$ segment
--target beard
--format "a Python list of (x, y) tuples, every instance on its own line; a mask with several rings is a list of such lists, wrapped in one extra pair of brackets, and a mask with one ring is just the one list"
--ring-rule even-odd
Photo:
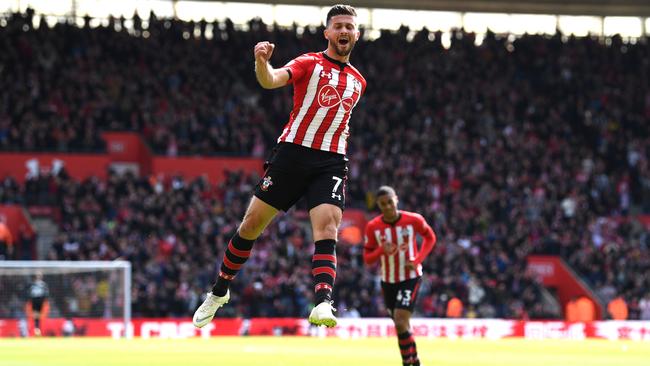
[(350, 39), (347, 45), (341, 45), (336, 41), (329, 41), (330, 45), (332, 45), (337, 55), (340, 56), (344, 57), (349, 55), (352, 51), (356, 43), (357, 42)]

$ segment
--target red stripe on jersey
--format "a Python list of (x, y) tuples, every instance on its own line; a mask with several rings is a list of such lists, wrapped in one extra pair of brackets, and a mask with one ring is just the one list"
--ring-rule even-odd
[(232, 253), (239, 257), (243, 258), (247, 258), (249, 257), (251, 252), (250, 250), (246, 251), (243, 251), (238, 249), (233, 246), (232, 241), (230, 241), (228, 246), (228, 250)]
[[(307, 111), (299, 125), (298, 130), (293, 140), (294, 143), (298, 144), (302, 144), (306, 133), (314, 118), (316, 113), (320, 107), (318, 99), (321, 88), (329, 83), (330, 79), (324, 77), (320, 77), (320, 75), (313, 75), (311, 76), (319, 78), (316, 94), (312, 103)], [(332, 73), (331, 67), (327, 68), (323, 67), (323, 71), (319, 74), (328, 73)]]
[[(399, 254), (397, 253), (392, 255), (391, 254), (393, 266), (392, 264), (392, 270), (389, 270), (390, 282), (395, 283), (399, 282), (398, 277), (399, 279)], [(390, 259), (389, 261), (389, 265), (391, 263)], [(392, 276), (390, 276), (391, 271), (392, 272)], [(394, 236), (394, 231), (393, 234)]]
[[(418, 256), (419, 251), (416, 240), (416, 235), (422, 235), (420, 231), (423, 224), (423, 219), (420, 215), (406, 211), (400, 211), (401, 216), (399, 221), (390, 225), (383, 222), (379, 216), (370, 221), (367, 228), (368, 236), (374, 238), (373, 242), (380, 246), (385, 241), (397, 246), (396, 252), (389, 255), (381, 254), (379, 258), (381, 266), (382, 281), (389, 283), (394, 283), (418, 277), (422, 275), (421, 266), (418, 266), (416, 271), (412, 271), (405, 268), (405, 262)], [(400, 262), (400, 253), (402, 253), (403, 261)], [(400, 272), (404, 274), (400, 278)]]
[(294, 123), (296, 115), (292, 112), (290, 117), (290, 121), (287, 124), (284, 131), (280, 137), (279, 136), (278, 142), (281, 141), (286, 141), (287, 137), (290, 133)]
[[(334, 152), (338, 152), (340, 148), (339, 145), (339, 141), (341, 136), (344, 132), (347, 127), (348, 127), (348, 123), (352, 110), (360, 98), (362, 96), (357, 95), (355, 100), (356, 91), (353, 90), (353, 93), (351, 97), (355, 104), (353, 104), (349, 111), (344, 115), (342, 120), (339, 126), (335, 132), (333, 136), (333, 140), (330, 146), (330, 151)], [(348, 146), (343, 146), (341, 151), (345, 152), (347, 147)], [(347, 137), (343, 140), (347, 145)]]
[(390, 282), (387, 280), (387, 276), (386, 274), (388, 266), (387, 262), (386, 257), (385, 255), (381, 255), (380, 258), (381, 273), (382, 281), (386, 282)]
[(332, 262), (336, 263), (336, 257), (335, 255), (321, 254), (314, 254), (313, 257), (313, 261), (323, 260)]
[[(300, 112), (300, 108), (303, 102), (308, 89), (309, 83), (294, 83), (294, 94), (293, 103), (294, 105), (290, 116), (290, 120), (285, 127), (284, 133), (280, 136), (279, 141), (284, 141), (289, 134), (297, 116)], [(313, 73), (316, 64), (314, 63), (306, 70), (305, 74), (310, 75)]]
[[(335, 132), (333, 136), (331, 145), (330, 146), (330, 151), (334, 152), (338, 152), (339, 148), (339, 143), (340, 137), (346, 127), (347, 127), (349, 118), (351, 113), (351, 109), (349, 112), (345, 114), (339, 126)], [(345, 152), (345, 148), (344, 146), (344, 150)]]
[[(358, 102), (361, 95), (366, 89), (366, 81), (359, 71), (349, 64), (341, 68), (339, 64), (326, 57), (323, 52), (302, 54), (284, 66), (289, 69), (300, 67), (300, 79), (290, 80), (294, 88), (293, 105), (289, 120), (277, 142), (289, 142), (320, 150), (342, 154), (346, 153), (348, 130), (348, 124), (351, 112)], [(339, 79), (336, 84), (332, 84), (331, 91), (338, 94), (338, 104), (335, 99), (327, 98), (318, 102), (322, 87), (330, 82), (333, 73), (332, 68), (339, 73)], [(347, 88), (352, 90), (352, 94), (346, 97), (342, 95), (339, 86), (342, 82), (348, 83)], [(339, 109), (343, 108), (342, 115), (336, 119)], [(320, 116), (314, 121), (315, 114), (320, 111)], [(324, 97), (334, 97), (333, 93)], [(340, 105), (345, 99), (345, 107)], [(349, 85), (349, 81), (353, 81), (354, 85)]]
[[(344, 107), (340, 104), (335, 107), (329, 109), (321, 124), (317, 130), (315, 134), (314, 140), (311, 147), (315, 149), (321, 149), (324, 137), (325, 134), (333, 122), (340, 108)], [(338, 84), (336, 88), (340, 96), (341, 101), (345, 91), (347, 87), (347, 74), (339, 73)], [(346, 114), (350, 114), (345, 112), (342, 120), (344, 120)], [(336, 134), (332, 135), (336, 137)]]
[(333, 277), (335, 278), (336, 276), (336, 271), (333, 269), (329, 267), (318, 267), (312, 270), (312, 275), (315, 276), (319, 274), (328, 274)]

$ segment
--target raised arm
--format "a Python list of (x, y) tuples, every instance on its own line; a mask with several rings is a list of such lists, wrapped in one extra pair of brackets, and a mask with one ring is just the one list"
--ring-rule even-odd
[(275, 45), (266, 41), (258, 42), (254, 48), (255, 66), (256, 77), (261, 86), (266, 89), (274, 89), (286, 85), (290, 77), (290, 74), (287, 69), (283, 68), (275, 69), (270, 65), (269, 60), (273, 52)]

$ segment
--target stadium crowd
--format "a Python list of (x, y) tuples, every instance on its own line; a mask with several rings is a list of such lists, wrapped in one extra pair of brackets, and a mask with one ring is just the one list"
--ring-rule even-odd
[[(445, 316), (447, 300), (457, 296), (466, 305), (463, 316), (519, 318), (541, 318), (559, 316), (542, 306), (540, 284), (524, 267), (530, 253), (560, 254), (594, 287), (604, 303), (620, 295), (627, 299), (631, 319), (650, 317), (650, 240), (648, 228), (630, 219), (634, 214), (650, 212), (650, 122), (650, 45), (646, 40), (625, 44), (619, 36), (606, 39), (526, 35), (513, 39), (488, 33), (478, 47), (472, 33), (453, 31), (449, 50), (443, 47), (440, 33), (384, 30), (377, 40), (360, 42), (351, 61), (368, 80), (368, 89), (350, 123), (348, 207), (372, 208), (372, 192), (382, 183), (396, 187), (402, 208), (421, 213), (434, 228), (440, 241), (425, 266), (417, 313), (423, 316)], [(281, 29), (252, 20), (247, 31), (236, 29), (231, 22), (213, 23), (213, 39), (206, 39), (208, 24), (151, 18), (145, 31), (138, 20), (132, 33), (110, 27), (78, 27), (68, 24), (31, 29), (29, 16), (15, 14), (0, 31), (0, 74), (0, 150), (90, 151), (104, 148), (98, 133), (111, 129), (139, 131), (157, 154), (236, 154), (263, 157), (274, 143), (290, 109), (290, 87), (266, 92), (255, 84), (250, 47), (258, 40), (268, 39), (277, 44), (273, 64), (280, 65), (302, 52), (324, 49), (321, 28)], [(130, 259), (134, 264), (134, 315), (187, 317), (200, 302), (199, 297), (214, 279), (220, 254), (241, 217), (256, 178), (234, 172), (219, 187), (200, 181), (111, 175), (106, 183), (93, 179), (79, 183), (63, 175), (34, 178), (23, 187), (6, 177), (0, 189), (0, 202), (39, 203), (38, 194), (60, 209), (62, 234), (48, 255), (49, 259)], [(250, 261), (234, 284), (232, 306), (225, 307), (219, 316), (306, 316), (312, 295), (309, 267), (313, 244), (297, 209), (279, 218), (257, 242)], [(377, 276), (363, 267), (360, 247), (340, 244), (335, 300), (343, 316), (383, 316)]]

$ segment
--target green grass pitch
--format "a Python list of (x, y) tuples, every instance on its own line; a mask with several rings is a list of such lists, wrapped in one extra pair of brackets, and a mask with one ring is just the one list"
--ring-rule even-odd
[[(349, 339), (294, 337), (217, 337), (208, 339), (130, 339), (82, 338), (0, 339), (0, 365), (5, 366), (176, 366), (259, 366), (402, 366), (395, 340), (386, 338)], [(517, 339), (491, 341), (480, 340), (416, 339), (423, 366), (454, 366), (458, 365), (485, 366), (646, 366), (650, 365), (650, 342), (592, 340), (578, 341), (536, 341)]]

